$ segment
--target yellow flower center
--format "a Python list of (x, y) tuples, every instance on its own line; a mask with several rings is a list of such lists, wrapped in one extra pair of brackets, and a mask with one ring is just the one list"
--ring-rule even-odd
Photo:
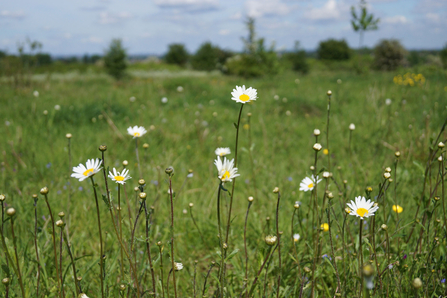
[(364, 217), (364, 215), (368, 214), (368, 210), (364, 208), (359, 208), (356, 210), (357, 214), (361, 217)]
[(403, 210), (403, 208), (401, 206), (397, 205), (393, 205), (392, 208), (393, 211), (397, 213), (401, 213)]
[(134, 135), (134, 137), (140, 137), (140, 133), (139, 132), (135, 132)]
[(239, 99), (244, 102), (248, 101), (250, 98), (248, 95), (244, 94), (240, 95)]
[(89, 174), (93, 172), (93, 168), (91, 169), (86, 170), (83, 174), (85, 176), (89, 176)]
[(313, 188), (314, 184), (312, 183), (311, 182), (308, 186), (308, 188)]
[(221, 152), (220, 155), (221, 157), (225, 155), (224, 152)]
[(229, 179), (230, 179), (230, 175), (229, 171), (225, 171), (225, 172), (222, 176), (221, 180), (223, 181)]
[(122, 176), (116, 176), (113, 178), (117, 181), (124, 181), (124, 177)]

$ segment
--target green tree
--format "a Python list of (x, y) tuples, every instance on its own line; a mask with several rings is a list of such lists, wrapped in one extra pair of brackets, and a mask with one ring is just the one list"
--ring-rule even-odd
[(108, 74), (115, 78), (116, 80), (120, 80), (124, 77), (127, 66), (126, 59), (127, 55), (125, 50), (122, 45), (122, 41), (119, 39), (113, 39), (110, 44), (109, 47), (104, 56), (104, 64)]
[(176, 64), (181, 66), (185, 66), (188, 61), (189, 55), (184, 45), (182, 44), (171, 44), (167, 47), (169, 47), (167, 54), (165, 55), (165, 59), (166, 63), (171, 64)]
[(319, 59), (328, 60), (348, 60), (351, 55), (351, 50), (347, 43), (344, 39), (342, 40), (328, 39), (328, 40), (320, 42), (317, 52)]
[(441, 50), (439, 54), (441, 58), (442, 63), (444, 68), (447, 69), (447, 43), (442, 50)]
[(374, 67), (379, 70), (391, 71), (397, 69), (397, 68), (406, 64), (406, 57), (408, 53), (398, 40), (382, 40), (375, 46), (374, 51)]
[(359, 32), (360, 36), (359, 44), (359, 48), (361, 48), (363, 41), (363, 36), (365, 31), (374, 30), (378, 29), (377, 23), (378, 25), (380, 18), (375, 19), (372, 13), (368, 15), (367, 9), (367, 5), (365, 1), (361, 0), (360, 7), (360, 15), (357, 14), (354, 6), (351, 7), (351, 12), (352, 18), (351, 23), (353, 28), (355, 32)]

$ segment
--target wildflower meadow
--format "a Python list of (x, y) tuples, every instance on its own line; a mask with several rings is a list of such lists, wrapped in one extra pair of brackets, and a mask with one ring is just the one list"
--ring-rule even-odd
[(360, 76), (341, 70), (320, 70), (305, 76), (286, 71), (275, 76), (247, 79), (210, 73), (205, 76), (134, 77), (117, 83), (104, 76), (75, 76), (33, 81), (29, 86), (17, 89), (7, 84), (1, 84), (0, 134), (1, 274), (0, 297), (96, 297), (393, 297), (443, 297), (447, 295), (446, 180), (447, 104), (446, 71), (442, 70), (422, 72), (418, 71), (372, 72)]

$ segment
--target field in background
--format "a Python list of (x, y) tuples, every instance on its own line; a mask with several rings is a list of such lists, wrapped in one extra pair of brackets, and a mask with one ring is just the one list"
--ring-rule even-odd
[[(30, 87), (15, 89), (5, 82), (1, 82), (0, 137), (2, 154), (0, 192), (6, 194), (8, 206), (17, 208), (16, 223), (19, 252), (26, 284), (33, 290), (36, 267), (32, 236), (34, 212), (32, 195), (48, 185), (50, 202), (55, 213), (65, 211), (78, 270), (83, 279), (83, 290), (91, 297), (99, 297), (97, 228), (93, 192), (88, 181), (81, 182), (69, 177), (71, 170), (69, 163), (66, 133), (71, 133), (72, 166), (100, 156), (99, 145), (107, 145), (106, 160), (108, 166), (122, 168), (122, 160), (128, 160), (131, 178), (125, 186), (133, 213), (138, 206), (134, 190), (138, 179), (133, 138), (125, 133), (128, 126), (142, 125), (150, 132), (139, 140), (143, 177), (147, 181), (148, 204), (154, 206), (151, 240), (154, 260), (158, 253), (156, 241), (169, 242), (169, 215), (168, 186), (164, 168), (174, 166), (176, 261), (181, 261), (185, 267), (177, 276), (180, 297), (192, 297), (194, 260), (198, 260), (197, 283), (201, 289), (210, 261), (219, 261), (216, 219), (216, 205), (217, 185), (214, 150), (218, 147), (229, 147), (234, 151), (235, 129), (239, 107), (231, 98), (230, 92), (237, 85), (250, 86), (258, 90), (258, 100), (244, 107), (240, 134), (238, 164), (240, 176), (235, 187), (234, 215), (228, 251), (240, 250), (229, 262), (228, 291), (233, 298), (240, 294), (244, 278), (242, 232), (248, 196), (254, 196), (248, 227), (248, 238), (251, 280), (259, 268), (264, 252), (264, 236), (274, 232), (274, 223), (266, 223), (266, 217), (275, 218), (276, 196), (271, 192), (275, 186), (281, 188), (280, 230), (284, 231), (283, 271), (284, 297), (294, 283), (296, 273), (291, 256), (292, 250), (290, 223), (296, 200), (301, 202), (300, 213), (310, 213), (310, 194), (298, 191), (300, 181), (311, 174), (309, 167), (313, 164), (314, 128), (322, 130), (320, 142), (325, 149), (327, 90), (333, 91), (329, 134), (333, 174), (340, 187), (347, 179), (347, 200), (364, 194), (367, 186), (373, 187), (373, 198), (377, 193), (385, 167), (393, 167), (395, 150), (401, 152), (398, 171), (392, 174), (397, 183), (397, 197), (404, 210), (399, 216), (403, 226), (413, 221), (422, 188), (425, 165), (429, 146), (437, 136), (446, 118), (447, 86), (447, 71), (426, 68), (409, 70), (423, 75), (426, 80), (423, 85), (403, 86), (393, 83), (394, 76), (407, 73), (408, 69), (387, 73), (371, 72), (361, 77), (334, 65), (332, 70), (318, 68), (305, 77), (286, 70), (277, 76), (247, 80), (218, 74), (194, 76), (194, 71), (185, 76), (136, 74), (120, 83), (101, 75), (33, 79)], [(102, 217), (107, 234), (105, 242), (107, 274), (111, 293), (118, 292), (119, 248), (106, 207), (102, 204)], [(52, 264), (52, 249), (47, 210), (42, 199), (38, 201), (39, 227), (42, 231), (38, 234), (43, 263)], [(327, 279), (328, 288), (318, 288), (322, 297), (329, 297), (336, 285), (331, 265), (324, 262), (319, 265), (319, 277)], [(139, 265), (148, 289), (150, 277), (145, 266), (143, 221), (136, 234)], [(299, 256), (305, 261), (312, 226), (305, 224), (293, 227), (301, 236), (297, 246)], [(391, 207), (395, 199), (391, 192), (387, 196), (388, 206), (386, 224), (396, 226)], [(55, 284), (53, 268), (46, 268), (46, 281), (42, 287), (50, 291)], [(274, 292), (275, 260), (270, 266), (269, 292)], [(331, 182), (329, 188), (337, 197), (337, 215), (345, 211), (339, 205), (337, 184)], [(443, 235), (436, 255), (445, 256), (446, 239)], [(327, 234), (323, 234), (323, 254), (331, 254)], [(191, 209), (205, 239), (204, 243), (193, 223), (190, 215)], [(210, 277), (208, 298), (212, 296), (217, 281)], [(98, 173), (95, 178), (101, 192), (105, 193), (103, 180)], [(71, 273), (67, 273), (67, 293), (73, 292)], [(349, 123), (355, 123), (349, 154)], [(339, 234), (333, 231), (335, 248), (341, 249)], [(406, 246), (401, 243), (404, 253), (411, 254), (414, 244)], [(394, 236), (404, 238), (410, 231), (410, 226)], [(326, 166), (326, 156), (320, 153), (319, 166)], [(110, 194), (116, 202), (116, 190), (114, 184)], [(69, 266), (69, 258), (64, 255), (64, 268)], [(394, 249), (393, 257), (397, 260), (402, 256)], [(353, 231), (356, 220), (347, 220)], [(16, 283), (12, 290), (19, 296), (19, 288)], [(194, 171), (193, 177), (187, 178), (189, 168)], [(409, 279), (400, 281), (409, 288)], [(141, 148), (143, 143), (150, 144), (148, 149)], [(169, 264), (169, 257), (165, 256), (165, 264)], [(165, 279), (170, 268), (165, 267)], [(447, 139), (445, 131), (440, 139)]]

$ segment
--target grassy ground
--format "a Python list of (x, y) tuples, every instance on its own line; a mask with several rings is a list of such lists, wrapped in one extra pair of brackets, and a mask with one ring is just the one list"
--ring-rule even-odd
[[(149, 239), (157, 284), (157, 298), (162, 296), (159, 249), (163, 248), (163, 286), (167, 297), (166, 281), (170, 268), (170, 209), (168, 177), (163, 170), (170, 165), (176, 169), (173, 177), (175, 230), (175, 261), (183, 263), (184, 269), (176, 273), (178, 297), (194, 297), (194, 284), (200, 298), (211, 262), (216, 262), (207, 281), (205, 297), (219, 296), (218, 266), (221, 262), (216, 210), (217, 185), (214, 150), (218, 147), (230, 147), (234, 159), (235, 130), (240, 105), (231, 100), (231, 91), (237, 84), (257, 88), (259, 99), (243, 108), (239, 135), (238, 166), (240, 176), (236, 180), (230, 233), (227, 254), (234, 252), (226, 262), (226, 297), (239, 297), (244, 290), (245, 261), (243, 231), (249, 196), (255, 197), (248, 218), (247, 232), (249, 289), (269, 249), (264, 242), (265, 235), (276, 235), (275, 218), (277, 195), (271, 192), (276, 187), (280, 188), (279, 230), (285, 232), (281, 238), (282, 274), (279, 297), (307, 297), (314, 289), (318, 297), (332, 297), (336, 291), (349, 298), (360, 293), (358, 219), (344, 214), (345, 203), (357, 196), (364, 195), (366, 186), (372, 186), (371, 198), (378, 196), (385, 167), (391, 167), (393, 180), (385, 195), (379, 196), (379, 209), (375, 217), (376, 248), (371, 248), (372, 218), (366, 221), (362, 249), (365, 264), (372, 259), (376, 289), (367, 294), (397, 296), (413, 295), (412, 280), (418, 276), (425, 282), (418, 295), (442, 295), (446, 289), (444, 198), (438, 202), (431, 199), (436, 195), (441, 196), (441, 185), (436, 153), (431, 171), (424, 175), (430, 147), (437, 137), (446, 118), (446, 73), (439, 71), (422, 72), (427, 81), (421, 86), (401, 86), (393, 84), (393, 76), (407, 72), (374, 73), (358, 76), (342, 71), (316, 71), (304, 77), (287, 71), (278, 76), (247, 80), (215, 74), (208, 76), (150, 77), (138, 76), (117, 84), (107, 77), (94, 76), (35, 81), (31, 87), (14, 89), (4, 82), (1, 86), (0, 132), (2, 156), (0, 190), (6, 197), (7, 208), (13, 206), (17, 212), (14, 221), (21, 272), (27, 297), (36, 297), (37, 265), (34, 247), (34, 211), (32, 195), (47, 185), (53, 213), (64, 212), (83, 292), (90, 297), (100, 297), (99, 246), (95, 199), (90, 182), (70, 178), (71, 168), (91, 158), (100, 158), (99, 145), (106, 144), (106, 167), (122, 169), (122, 162), (127, 159), (131, 177), (122, 193), (124, 242), (127, 248), (130, 242), (129, 207), (133, 223), (139, 203), (134, 190), (140, 177), (146, 180), (147, 205), (154, 207)], [(321, 222), (327, 222), (325, 209), (332, 211), (331, 235), (342, 288), (338, 289), (328, 231), (318, 234), (310, 192), (299, 192), (300, 180), (312, 174), (310, 166), (314, 164), (314, 128), (321, 129), (320, 143), (326, 150), (327, 90), (332, 90), (329, 142), (330, 169), (323, 149), (318, 155), (317, 171), (331, 171), (334, 179), (320, 182), (317, 195)], [(107, 207), (100, 198), (106, 260), (105, 287), (109, 297), (119, 297), (119, 284), (128, 286), (123, 295), (137, 296), (128, 261), (124, 261), (125, 277), (120, 274), (120, 248)], [(49, 212), (42, 197), (39, 193), (37, 235), (42, 269), (39, 296), (58, 297)], [(144, 298), (152, 289), (145, 243), (144, 212), (138, 222), (135, 238), (134, 257)], [(276, 249), (253, 291), (254, 297), (277, 296), (278, 251)], [(143, 125), (149, 132), (138, 140), (142, 173), (139, 177), (135, 154), (135, 140), (125, 132), (128, 126)], [(68, 253), (64, 246), (63, 263), (66, 297), (74, 297), (75, 289)], [(9, 264), (9, 274), (2, 251), (2, 277), (11, 276), (10, 297), (21, 297), (18, 279)], [(9, 221), (4, 223), (6, 243), (13, 258), (14, 253)], [(224, 228), (230, 201), (228, 192), (222, 192)], [(95, 175), (100, 196), (106, 193), (102, 172)], [(383, 287), (379, 286), (373, 250), (377, 255)], [(325, 186), (336, 196), (330, 203), (323, 198)], [(117, 205), (117, 187), (109, 180), (113, 203)], [(398, 216), (390, 208), (395, 202), (404, 208)], [(379, 227), (387, 223), (391, 243), (387, 246), (386, 233)], [(419, 204), (418, 224), (408, 241)], [(301, 234), (294, 251), (292, 233)], [(395, 172), (395, 151), (400, 151), (401, 155)], [(350, 142), (349, 123), (356, 125)], [(69, 148), (66, 133), (73, 134)], [(171, 275), (169, 293), (174, 295)], [(447, 134), (443, 131), (439, 140), (445, 141)], [(187, 178), (189, 168), (194, 171), (193, 177)], [(296, 213), (294, 206), (300, 200), (301, 206)], [(421, 245), (416, 247), (422, 229)], [(385, 270), (389, 264), (394, 264), (394, 269)], [(40, 93), (38, 97), (33, 96), (34, 89)], [(436, 236), (440, 245), (433, 246)], [(312, 275), (316, 281), (312, 290)], [(199, 229), (193, 224), (192, 214)], [(426, 181), (423, 200), (424, 177)]]

